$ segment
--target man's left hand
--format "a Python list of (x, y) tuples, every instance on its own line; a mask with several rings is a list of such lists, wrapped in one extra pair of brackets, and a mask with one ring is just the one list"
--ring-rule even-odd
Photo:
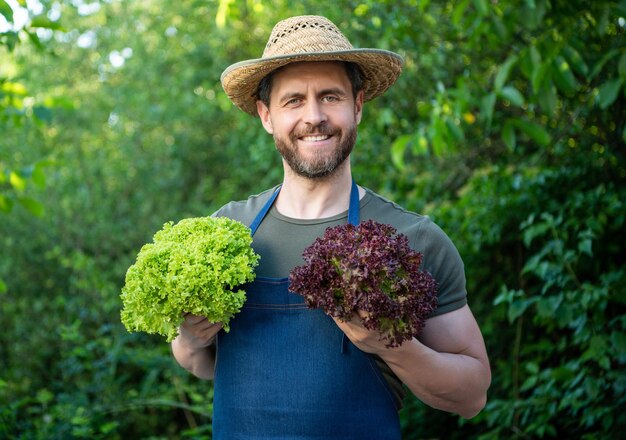
[(366, 312), (359, 310), (353, 316), (351, 320), (345, 321), (333, 317), (333, 319), (337, 325), (357, 348), (365, 352), (373, 354), (379, 354), (387, 350), (393, 350), (385, 346), (385, 341), (381, 339), (381, 333), (376, 330), (370, 330), (364, 327), (361, 319), (367, 317)]

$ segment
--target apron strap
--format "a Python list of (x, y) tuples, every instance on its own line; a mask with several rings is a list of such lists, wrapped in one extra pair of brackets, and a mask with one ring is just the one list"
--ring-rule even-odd
[(360, 209), (358, 188), (354, 180), (352, 180), (352, 184), (350, 197), (350, 201), (348, 213), (348, 223), (349, 223), (355, 226), (358, 226), (360, 219)]
[(259, 212), (253, 221), (250, 226), (251, 231), (251, 235), (255, 235), (254, 234), (260, 225), (264, 218), (271, 208), (278, 195), (280, 191), (281, 186), (279, 185), (274, 192), (270, 198), (265, 204)]
[[(360, 210), (358, 188), (354, 180), (352, 182), (348, 214), (348, 222), (356, 227), (359, 223), (360, 217)], [(277, 197), (282, 186), (278, 186), (272, 195), (258, 213), (250, 226), (252, 236), (254, 234), (271, 208)]]

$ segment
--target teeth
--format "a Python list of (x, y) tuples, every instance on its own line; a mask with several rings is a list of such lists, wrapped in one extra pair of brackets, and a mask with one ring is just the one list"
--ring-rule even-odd
[(331, 136), (325, 135), (318, 135), (316, 136), (305, 136), (301, 139), (304, 141), (311, 142), (322, 141), (327, 139)]

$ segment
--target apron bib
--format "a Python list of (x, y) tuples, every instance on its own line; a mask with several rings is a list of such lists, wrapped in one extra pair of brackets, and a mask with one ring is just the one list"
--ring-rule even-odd
[[(213, 438), (219, 440), (239, 440), (270, 439), (299, 440), (312, 439), (397, 440), (401, 438), (396, 404), (374, 359), (354, 346), (337, 326), (331, 318), (318, 309), (308, 309), (303, 297), (288, 291), (288, 278), (265, 278), (261, 277), (243, 287), (247, 294), (247, 299), (241, 311), (231, 320), (229, 333), (220, 332), (217, 337), (217, 354), (214, 387)], [(356, 225), (359, 221), (359, 206), (358, 189), (353, 181), (347, 221)], [(256, 216), (250, 227), (253, 235), (277, 197), (279, 188)]]

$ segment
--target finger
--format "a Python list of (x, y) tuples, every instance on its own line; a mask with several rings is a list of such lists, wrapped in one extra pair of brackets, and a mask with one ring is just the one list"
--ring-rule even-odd
[(357, 310), (356, 314), (357, 316), (364, 320), (365, 319), (369, 318), (370, 314), (371, 313), (360, 309), (358, 310)]

